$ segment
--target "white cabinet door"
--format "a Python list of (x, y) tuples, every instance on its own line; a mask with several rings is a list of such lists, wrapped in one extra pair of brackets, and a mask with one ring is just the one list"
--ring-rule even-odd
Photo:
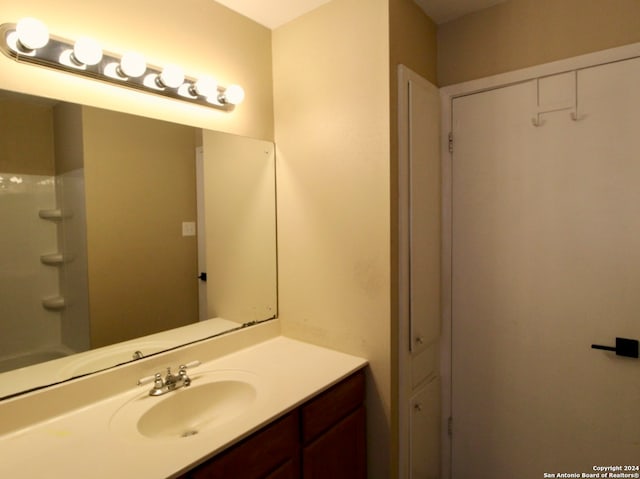
[(437, 345), (441, 330), (440, 305), (441, 216), (441, 182), (440, 163), (439, 92), (437, 88), (426, 81), (414, 80), (409, 83), (410, 100), (409, 113), (409, 207), (410, 211), (409, 230), (410, 278), (409, 289), (410, 299), (410, 349), (415, 354)]
[(417, 391), (410, 400), (410, 440), (411, 468), (410, 479), (440, 479), (440, 380), (435, 378)]
[[(425, 407), (415, 421), (414, 394), (428, 383), (431, 395), (440, 395), (438, 361), (441, 320), (440, 278), (441, 238), (440, 110), (440, 97), (438, 88), (402, 65), (399, 70), (399, 141), (400, 151), (398, 168), (399, 222), (398, 240), (399, 246), (399, 332), (398, 337), (399, 371), (399, 477), (438, 477), (440, 469), (440, 442), (439, 437), (441, 414), (439, 408)], [(427, 471), (435, 476), (425, 476), (414, 471)], [(419, 438), (438, 438), (427, 441)]]

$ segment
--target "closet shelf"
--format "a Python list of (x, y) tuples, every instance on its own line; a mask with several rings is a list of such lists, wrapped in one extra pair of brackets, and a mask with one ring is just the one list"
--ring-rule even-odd
[(65, 301), (64, 297), (58, 296), (54, 296), (42, 299), (42, 304), (45, 309), (55, 311), (59, 311), (65, 308)]

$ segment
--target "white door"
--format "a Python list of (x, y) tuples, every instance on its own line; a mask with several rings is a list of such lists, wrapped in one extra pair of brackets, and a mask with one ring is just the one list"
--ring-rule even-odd
[(275, 148), (272, 142), (222, 133), (204, 129), (202, 156), (202, 211), (204, 219), (199, 220), (204, 229), (200, 236), (205, 239), (205, 250), (207, 318), (221, 318), (243, 324), (273, 318), (277, 313), (276, 219), (275, 198)]
[(626, 473), (635, 474), (640, 460), (640, 361), (591, 348), (592, 344), (614, 345), (616, 337), (640, 339), (640, 103), (640, 59), (580, 70), (574, 77), (573, 104), (579, 111), (563, 109), (539, 115), (546, 94), (554, 101), (564, 97), (558, 86), (564, 81), (541, 83), (535, 80), (453, 100), (452, 223), (452, 475), (454, 479), (563, 477), (557, 474), (597, 474), (596, 467), (631, 466)]

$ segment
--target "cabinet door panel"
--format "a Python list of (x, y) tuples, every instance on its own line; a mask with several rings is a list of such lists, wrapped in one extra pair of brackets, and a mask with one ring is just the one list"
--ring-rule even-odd
[(300, 479), (300, 460), (298, 455), (297, 457), (293, 458), (265, 477), (265, 479)]
[(365, 425), (365, 410), (362, 406), (303, 449), (303, 479), (366, 479), (366, 448)]
[[(298, 438), (299, 430), (297, 413), (291, 413), (265, 429), (257, 433), (219, 456), (189, 472), (187, 476), (191, 479), (259, 479), (266, 478), (273, 471), (286, 461), (290, 460), (299, 454)], [(273, 476), (279, 479), (289, 476)]]
[(301, 408), (302, 419), (303, 439), (303, 443), (307, 443), (311, 441), (359, 406), (364, 401), (365, 387), (365, 379), (364, 372), (360, 371), (320, 395)]
[(411, 398), (410, 405), (410, 479), (439, 479), (440, 475), (440, 385), (440, 380), (436, 378), (416, 392)]

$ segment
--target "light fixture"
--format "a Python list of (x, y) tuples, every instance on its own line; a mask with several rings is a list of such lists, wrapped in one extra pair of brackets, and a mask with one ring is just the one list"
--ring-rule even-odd
[(44, 23), (37, 19), (28, 17), (19, 21), (16, 27), (17, 39), (21, 47), (27, 52), (44, 47), (49, 42), (49, 33), (48, 29)]
[(159, 76), (155, 77), (159, 87), (164, 88), (166, 87), (175, 89), (180, 87), (184, 82), (185, 76), (183, 69), (177, 65), (171, 64), (167, 64), (162, 70)]
[(64, 38), (50, 35), (47, 26), (42, 22), (34, 18), (24, 18), (16, 24), (9, 23), (0, 25), (0, 49), (4, 54), (18, 62), (23, 62), (55, 69), (150, 93), (226, 111), (232, 110), (244, 100), (245, 92), (239, 85), (221, 86), (210, 76), (204, 75), (195, 78), (186, 76), (182, 68), (174, 64), (166, 64), (163, 69), (147, 64), (145, 57), (140, 53), (129, 51), (121, 55), (105, 52), (97, 41), (88, 37), (79, 37), (75, 42)]
[(137, 78), (143, 75), (147, 69), (146, 60), (143, 54), (129, 50), (122, 55), (119, 66), (117, 68), (119, 73), (124, 77), (128, 77)]
[(102, 60), (103, 54), (102, 48), (96, 40), (88, 37), (80, 37), (75, 43), (70, 58), (72, 62), (79, 66), (90, 66), (97, 65)]
[(221, 103), (226, 104), (237, 105), (241, 103), (244, 99), (245, 95), (244, 89), (238, 85), (230, 85), (224, 92), (219, 95), (218, 99)]
[(218, 85), (216, 80), (209, 76), (206, 75), (201, 77), (189, 87), (189, 93), (192, 95), (201, 95), (206, 98), (217, 97), (218, 93)]

